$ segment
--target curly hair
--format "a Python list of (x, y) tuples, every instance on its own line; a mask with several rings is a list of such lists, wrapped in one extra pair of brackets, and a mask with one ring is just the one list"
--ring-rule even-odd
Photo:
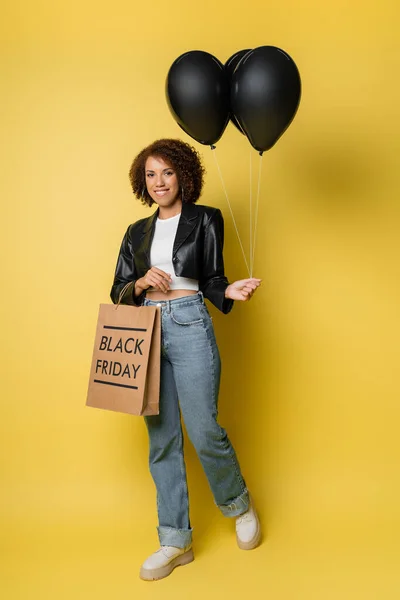
[(188, 144), (178, 139), (161, 139), (154, 142), (145, 148), (137, 155), (133, 161), (129, 171), (129, 177), (134, 195), (146, 205), (151, 206), (155, 203), (147, 191), (145, 173), (145, 165), (146, 161), (150, 156), (161, 158), (170, 165), (176, 172), (179, 184), (183, 189), (183, 202), (188, 203), (195, 203), (200, 197), (203, 186), (203, 181), (205, 170), (201, 162), (200, 156), (196, 149)]

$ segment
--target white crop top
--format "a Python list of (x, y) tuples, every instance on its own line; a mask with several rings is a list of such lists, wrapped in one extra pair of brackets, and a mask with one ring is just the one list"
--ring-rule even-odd
[[(171, 274), (172, 281), (169, 285), (171, 291), (178, 289), (199, 291), (199, 285), (197, 280), (176, 276), (174, 270), (172, 260), (173, 246), (175, 239), (179, 221), (181, 214), (167, 219), (161, 219), (157, 218), (154, 235), (151, 247), (150, 256), (150, 261), (151, 267), (156, 267), (166, 272)], [(151, 286), (148, 291), (155, 290)]]

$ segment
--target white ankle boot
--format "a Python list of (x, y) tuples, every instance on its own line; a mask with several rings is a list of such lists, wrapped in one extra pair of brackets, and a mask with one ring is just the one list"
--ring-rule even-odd
[(260, 523), (251, 498), (250, 499), (249, 511), (239, 516), (236, 520), (236, 537), (239, 548), (246, 550), (252, 549), (258, 546), (261, 540), (261, 532)]
[(140, 578), (146, 580), (157, 580), (166, 577), (172, 572), (175, 567), (185, 565), (193, 561), (194, 559), (193, 551), (190, 546), (183, 548), (179, 548), (172, 546), (161, 546), (159, 550), (152, 554), (143, 564), (140, 571)]

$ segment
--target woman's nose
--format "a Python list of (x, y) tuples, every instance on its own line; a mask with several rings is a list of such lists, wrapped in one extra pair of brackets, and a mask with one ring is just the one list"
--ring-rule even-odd
[(162, 174), (157, 176), (156, 177), (156, 186), (159, 187), (163, 187), (164, 185), (164, 179)]

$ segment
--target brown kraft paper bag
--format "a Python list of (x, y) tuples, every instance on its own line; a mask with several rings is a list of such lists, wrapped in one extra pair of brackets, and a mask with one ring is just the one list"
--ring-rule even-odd
[(102, 409), (137, 415), (155, 415), (159, 413), (160, 365), (161, 341), (161, 325), (160, 310), (153, 306), (141, 306), (100, 304), (86, 405)]

